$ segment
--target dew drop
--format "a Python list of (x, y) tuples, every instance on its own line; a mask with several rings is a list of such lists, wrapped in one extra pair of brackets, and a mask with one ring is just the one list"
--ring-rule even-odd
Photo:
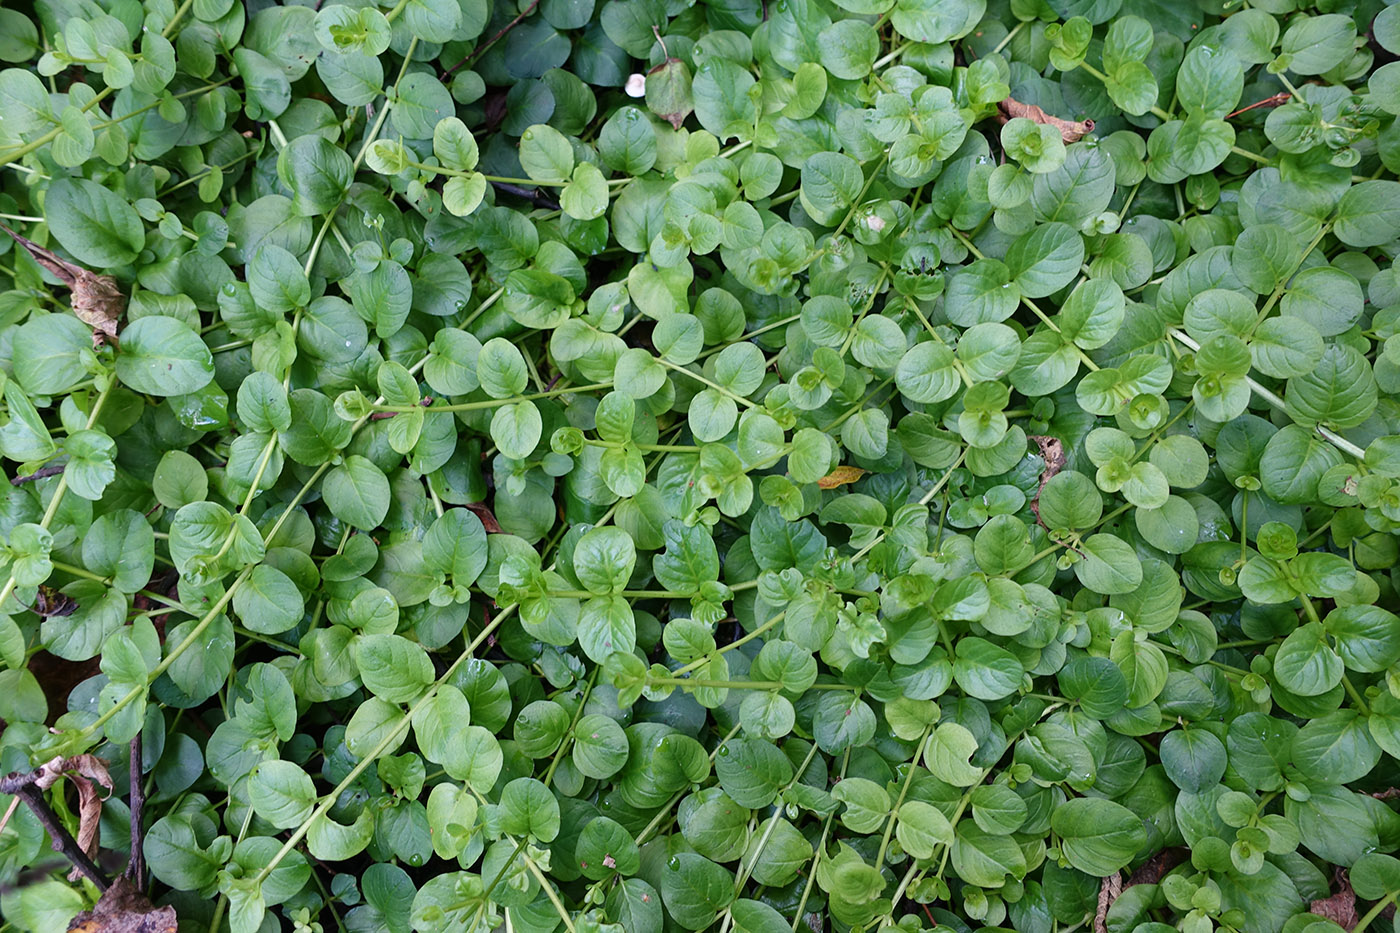
[(222, 290), (224, 294), (231, 296), (236, 293), (236, 285), (232, 282), (228, 282), (223, 285)]
[(668, 861), (668, 868), (673, 871), (680, 871), (680, 863), (678, 857), (672, 856)]
[(727, 757), (729, 754), (729, 750), (727, 744), (721, 746), (718, 753), (720, 757)]

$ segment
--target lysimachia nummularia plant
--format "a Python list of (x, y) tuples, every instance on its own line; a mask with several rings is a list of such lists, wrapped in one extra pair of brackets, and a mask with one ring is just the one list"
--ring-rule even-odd
[(150, 928), (239, 933), (918, 933), (922, 931), (1327, 933), (1391, 927), (1400, 890), (1400, 314), (1400, 6), (1372, 0), (403, 0), (37, 0), (0, 9), (0, 720), (1, 801), (0, 904), (5, 930), (45, 933), (156, 905)]

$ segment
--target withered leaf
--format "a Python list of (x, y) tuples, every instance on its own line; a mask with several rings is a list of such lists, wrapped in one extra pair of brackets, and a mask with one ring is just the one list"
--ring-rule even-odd
[(842, 465), (835, 468), (828, 474), (817, 480), (818, 487), (824, 490), (833, 489), (843, 485), (857, 482), (867, 471), (858, 467)]
[(175, 909), (169, 906), (155, 908), (127, 877), (120, 877), (107, 889), (92, 910), (79, 913), (68, 926), (68, 933), (177, 933), (178, 924)]
[(1037, 105), (1026, 104), (1009, 97), (998, 103), (998, 121), (1004, 123), (1015, 118), (1027, 118), (1037, 123), (1052, 126), (1059, 130), (1066, 144), (1076, 142), (1092, 131), (1095, 125), (1093, 120), (1072, 121), (1050, 115)]
[(648, 72), (645, 81), (645, 100), (650, 110), (670, 123), (678, 131), (688, 116), (693, 111), (692, 80), (688, 66), (679, 59), (669, 58)]
[[(79, 793), (79, 829), (75, 839), (80, 847), (90, 858), (97, 855), (101, 812), (104, 795), (99, 792), (99, 786), (109, 792), (112, 788), (112, 780), (104, 761), (90, 754), (69, 757), (57, 757), (41, 766), (35, 785), (42, 790), (47, 790), (61, 778), (66, 777), (74, 783)], [(71, 880), (78, 880), (82, 875), (75, 869), (70, 875)]]
[(51, 251), (22, 236), (4, 224), (0, 224), (1, 228), (26, 249), (38, 264), (64, 282), (71, 290), (71, 306), (76, 316), (93, 329), (93, 347), (101, 347), (106, 340), (116, 341), (117, 325), (126, 308), (126, 298), (120, 290), (114, 278), (96, 273), (63, 259)]
[(1041, 493), (1044, 487), (1064, 466), (1066, 462), (1062, 442), (1056, 437), (1044, 435), (1031, 435), (1030, 439), (1036, 443), (1040, 451), (1044, 464), (1039, 480), (1037, 490), (1031, 502), (1031, 507), (1038, 521), (1040, 520), (1038, 504)]
[(1338, 868), (1335, 874), (1338, 892), (1327, 898), (1313, 900), (1310, 905), (1310, 913), (1329, 919), (1344, 929), (1349, 930), (1356, 926), (1358, 919), (1356, 908), (1356, 897), (1344, 870)]
[(464, 507), (473, 512), (481, 521), (485, 530), (489, 534), (498, 534), (502, 532), (502, 528), (490, 508), (484, 503), (466, 503)]

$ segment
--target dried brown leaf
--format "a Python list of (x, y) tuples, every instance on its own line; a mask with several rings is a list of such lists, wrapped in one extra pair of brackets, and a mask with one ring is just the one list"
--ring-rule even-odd
[(119, 289), (116, 280), (110, 276), (100, 275), (68, 261), (15, 232), (7, 226), (0, 224), (1, 228), (26, 249), (38, 264), (68, 285), (72, 293), (70, 302), (75, 315), (93, 329), (94, 347), (100, 347), (109, 339), (115, 343), (117, 332), (117, 324), (126, 308), (126, 298)]
[(481, 521), (487, 534), (498, 534), (502, 532), (502, 528), (490, 508), (484, 503), (466, 503), (464, 507), (473, 512)]
[(1356, 909), (1356, 897), (1344, 869), (1337, 869), (1335, 877), (1338, 889), (1337, 893), (1327, 898), (1311, 901), (1310, 913), (1328, 919), (1347, 930), (1351, 930), (1358, 923), (1358, 915)]
[(1172, 869), (1186, 860), (1189, 852), (1185, 847), (1172, 847), (1159, 851), (1131, 874), (1124, 887), (1129, 887), (1139, 884), (1157, 884)]
[[(90, 754), (69, 757), (56, 757), (40, 767), (35, 784), (40, 790), (47, 790), (61, 778), (66, 777), (73, 782), (79, 793), (79, 828), (76, 838), (79, 848), (91, 858), (97, 855), (102, 802), (105, 797), (99, 790), (99, 786), (110, 793), (113, 785), (105, 761)], [(70, 875), (70, 880), (78, 880), (82, 875), (75, 869)]]
[(1044, 487), (1066, 464), (1062, 441), (1052, 436), (1044, 435), (1033, 435), (1029, 438), (1036, 443), (1040, 451), (1044, 464), (1039, 480), (1037, 490), (1031, 502), (1031, 508), (1039, 522), (1039, 499)]
[(1010, 96), (998, 104), (999, 111), (998, 120), (1003, 123), (1015, 118), (1025, 118), (1037, 123), (1052, 126), (1059, 130), (1066, 144), (1076, 142), (1092, 131), (1095, 125), (1093, 120), (1072, 121), (1047, 114), (1040, 106), (1018, 102)]
[(128, 878), (122, 877), (115, 881), (105, 892), (91, 911), (84, 911), (75, 917), (68, 928), (68, 933), (177, 933), (178, 924), (175, 909), (169, 906), (155, 908)]
[(866, 470), (858, 467), (843, 465), (835, 468), (828, 474), (818, 479), (817, 484), (819, 488), (825, 490), (834, 489), (842, 485), (854, 483), (866, 474)]

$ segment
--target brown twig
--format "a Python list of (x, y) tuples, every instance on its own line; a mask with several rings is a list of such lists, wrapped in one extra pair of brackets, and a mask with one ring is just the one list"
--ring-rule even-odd
[(66, 463), (53, 464), (41, 468), (30, 474), (15, 477), (10, 481), (12, 485), (18, 486), (27, 483), (52, 476), (60, 474), (65, 470), (66, 466)]
[(1287, 92), (1282, 92), (1241, 108), (1232, 112), (1227, 115), (1226, 120), (1258, 108), (1279, 106), (1287, 102), (1291, 99), (1291, 94)]
[(502, 38), (520, 22), (535, 10), (541, 0), (532, 0), (528, 7), (520, 13), (509, 23), (495, 34), (484, 44), (478, 47), (470, 54), (446, 70), (443, 75), (443, 81), (448, 78), (460, 67), (465, 64), (472, 63)]
[(83, 850), (79, 844), (58, 819), (36, 785), (43, 773), (42, 769), (24, 774), (12, 773), (0, 780), (0, 793), (13, 794), (27, 805), (52, 839), (52, 848), (63, 855), (101, 891), (105, 891), (111, 884), (101, 870)]
[(550, 210), (560, 210), (559, 202), (543, 194), (539, 190), (504, 182), (490, 182), (499, 191), (523, 199), (540, 208)]
[(1095, 933), (1107, 933), (1107, 915), (1113, 903), (1122, 892), (1123, 884), (1121, 873), (1115, 872), (1110, 876), (1102, 879), (1094, 922)]
[(131, 856), (125, 874), (139, 889), (144, 885), (145, 867), (143, 847), (144, 842), (143, 821), (144, 797), (143, 774), (143, 751), (142, 734), (139, 730), (129, 743), (129, 779), (130, 785), (129, 796)]

